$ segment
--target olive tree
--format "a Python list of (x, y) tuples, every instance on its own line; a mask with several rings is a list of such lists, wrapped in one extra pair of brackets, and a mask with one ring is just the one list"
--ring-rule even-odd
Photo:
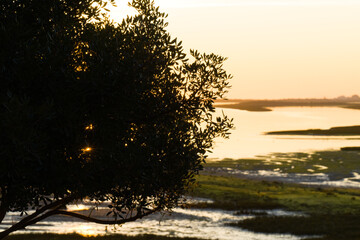
[[(176, 206), (201, 168), (215, 137), (226, 137), (233, 123), (225, 115), (214, 117), (213, 101), (227, 93), (229, 76), (222, 67), (225, 58), (212, 54), (202, 54), (192, 50), (188, 58), (179, 42), (166, 31), (166, 16), (149, 0), (134, 0), (129, 4), (139, 12), (134, 17), (128, 17), (118, 24), (107, 20), (104, 10), (107, 2), (99, 0), (1, 0), (0, 5), (0, 174), (0, 224), (8, 212), (29, 213), (25, 217), (1, 233), (0, 239), (15, 231), (57, 214), (66, 215), (102, 224), (120, 224), (141, 218), (151, 213)], [(109, 211), (114, 217), (111, 221), (65, 210), (65, 205), (86, 199), (96, 205), (105, 202), (109, 203)]]

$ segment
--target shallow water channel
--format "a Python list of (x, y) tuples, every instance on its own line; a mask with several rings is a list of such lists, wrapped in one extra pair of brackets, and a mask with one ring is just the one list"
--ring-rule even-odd
[[(248, 218), (255, 217), (250, 215), (235, 215), (233, 211), (216, 210), (208, 209), (188, 209), (176, 208), (170, 213), (157, 213), (135, 222), (127, 223), (121, 226), (106, 226), (87, 222), (63, 216), (58, 216), (52, 217), (33, 226), (28, 227), (27, 229), (18, 233), (77, 233), (83, 235), (127, 234), (127, 235), (150, 234), (179, 237), (194, 237), (204, 239), (232, 240), (236, 239), (249, 240), (275, 240), (279, 239), (288, 240), (302, 239), (301, 238), (289, 235), (279, 234), (265, 234), (252, 232), (235, 227), (227, 226), (227, 224)], [(19, 213), (14, 213), (7, 216), (4, 223), (9, 225), (19, 219)], [(296, 215), (296, 213), (286, 212), (282, 210), (271, 210), (266, 213), (270, 215)], [(69, 206), (73, 209), (86, 209), (88, 206), (80, 204)], [(2, 223), (0, 229), (5, 227)]]

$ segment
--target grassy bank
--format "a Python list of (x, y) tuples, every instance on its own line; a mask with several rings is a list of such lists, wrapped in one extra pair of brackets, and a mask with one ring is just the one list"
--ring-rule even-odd
[(325, 188), (301, 186), (301, 185), (242, 179), (230, 177), (209, 176), (199, 175), (198, 180), (200, 185), (193, 193), (194, 196), (201, 197), (205, 197), (214, 199), (214, 203), (205, 203), (197, 204), (196, 207), (229, 209), (236, 210), (241, 214), (247, 214), (254, 215), (252, 210), (267, 209), (276, 209), (280, 208), (286, 210), (304, 213), (304, 216), (272, 216), (257, 212), (256, 216), (239, 222), (233, 225), (256, 232), (273, 233), (286, 233), (303, 236), (304, 235), (322, 235), (321, 239), (360, 239), (360, 230), (358, 226), (360, 225), (360, 189)]
[(286, 216), (268, 217), (264, 216), (245, 220), (236, 224), (231, 225), (254, 231), (266, 233), (270, 233), (291, 234), (303, 236), (319, 236), (317, 237), (304, 237), (304, 239), (339, 240), (356, 240), (360, 239), (360, 229), (359, 231), (360, 216), (354, 215), (335, 215), (324, 214), (320, 215), (312, 215), (308, 217), (294, 217)]
[(209, 176), (200, 175), (198, 178), (199, 186), (194, 190), (193, 195), (199, 197), (211, 198), (215, 203), (203, 203), (196, 205), (203, 207), (218, 208), (235, 210), (248, 209), (268, 209), (281, 208), (292, 211), (301, 211), (307, 214), (358, 214), (360, 217), (360, 189), (326, 188), (312, 187), (294, 184), (288, 184), (277, 182), (273, 182), (252, 180), (229, 177)]
[[(197, 207), (209, 207), (230, 209), (235, 210), (244, 215), (248, 214), (255, 217), (249, 218), (232, 225), (256, 232), (271, 233), (284, 233), (305, 236), (318, 236), (317, 240), (329, 240), (344, 239), (351, 240), (360, 239), (360, 189), (325, 187), (315, 187), (270, 181), (244, 179), (235, 174), (233, 175), (220, 171), (223, 167), (243, 171), (259, 171), (264, 170), (290, 174), (294, 173), (299, 174), (316, 174), (323, 173), (328, 175), (331, 180), (338, 180), (352, 176), (354, 172), (360, 173), (360, 153), (351, 151), (323, 151), (311, 153), (276, 153), (254, 159), (227, 159), (220, 161), (207, 163), (203, 175), (198, 176), (199, 186), (193, 194), (200, 197), (214, 198), (215, 202), (210, 204), (204, 203)], [(298, 216), (274, 216), (253, 210), (277, 208), (305, 214)]]

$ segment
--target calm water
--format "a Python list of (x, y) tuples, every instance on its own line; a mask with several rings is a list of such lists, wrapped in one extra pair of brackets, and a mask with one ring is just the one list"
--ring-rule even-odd
[(218, 109), (217, 112), (224, 111), (225, 114), (234, 119), (235, 129), (231, 131), (230, 139), (217, 139), (213, 152), (208, 156), (211, 158), (217, 158), (221, 159), (226, 158), (243, 158), (254, 157), (258, 155), (264, 155), (275, 152), (310, 152), (316, 150), (338, 149), (345, 146), (360, 146), (360, 136), (351, 137), (305, 136), (284, 136), (264, 135), (263, 132), (286, 130), (298, 130), (315, 128), (326, 129), (331, 127), (342, 126), (360, 125), (360, 110), (355, 110), (330, 107), (281, 107), (273, 108), (273, 112), (252, 112), (240, 110), (228, 109)]
[[(254, 233), (240, 228), (227, 226), (228, 223), (235, 222), (248, 218), (255, 217), (246, 215), (234, 215), (234, 212), (230, 211), (203, 209), (184, 209), (176, 208), (172, 213), (162, 214), (154, 214), (135, 222), (131, 222), (127, 223), (122, 226), (115, 226), (113, 225), (107, 226), (86, 222), (72, 218), (60, 216), (52, 217), (38, 224), (29, 227), (26, 229), (17, 233), (42, 233), (46, 232), (55, 233), (77, 233), (85, 236), (94, 235), (103, 235), (116, 233), (129, 235), (148, 234), (152, 234), (165, 236), (188, 237), (193, 237), (205, 239), (234, 240), (238, 239), (245, 240), (299, 240), (302, 238), (286, 234), (270, 234)], [(298, 213), (287, 212), (280, 210), (266, 211), (270, 215), (298, 215)], [(10, 224), (20, 219), (18, 214), (11, 214), (6, 217), (5, 223)], [(74, 209), (78, 208), (84, 210), (88, 206), (80, 204), (69, 206)]]

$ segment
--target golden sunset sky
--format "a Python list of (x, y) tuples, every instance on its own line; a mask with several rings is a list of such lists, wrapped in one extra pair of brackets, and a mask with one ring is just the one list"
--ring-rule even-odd
[[(256, 99), (301, 98), (329, 98), (345, 95), (360, 94), (360, 0), (155, 0), (156, 5), (160, 6), (160, 10), (169, 14), (168, 20), (169, 24), (168, 29), (172, 36), (182, 40), (185, 50), (196, 49), (202, 52), (219, 54), (229, 58), (225, 65), (226, 70), (235, 77), (231, 80), (232, 88), (227, 95), (228, 98)], [(111, 8), (111, 17), (119, 20), (124, 15), (132, 12), (126, 7), (128, 0), (117, 0), (118, 8)]]

